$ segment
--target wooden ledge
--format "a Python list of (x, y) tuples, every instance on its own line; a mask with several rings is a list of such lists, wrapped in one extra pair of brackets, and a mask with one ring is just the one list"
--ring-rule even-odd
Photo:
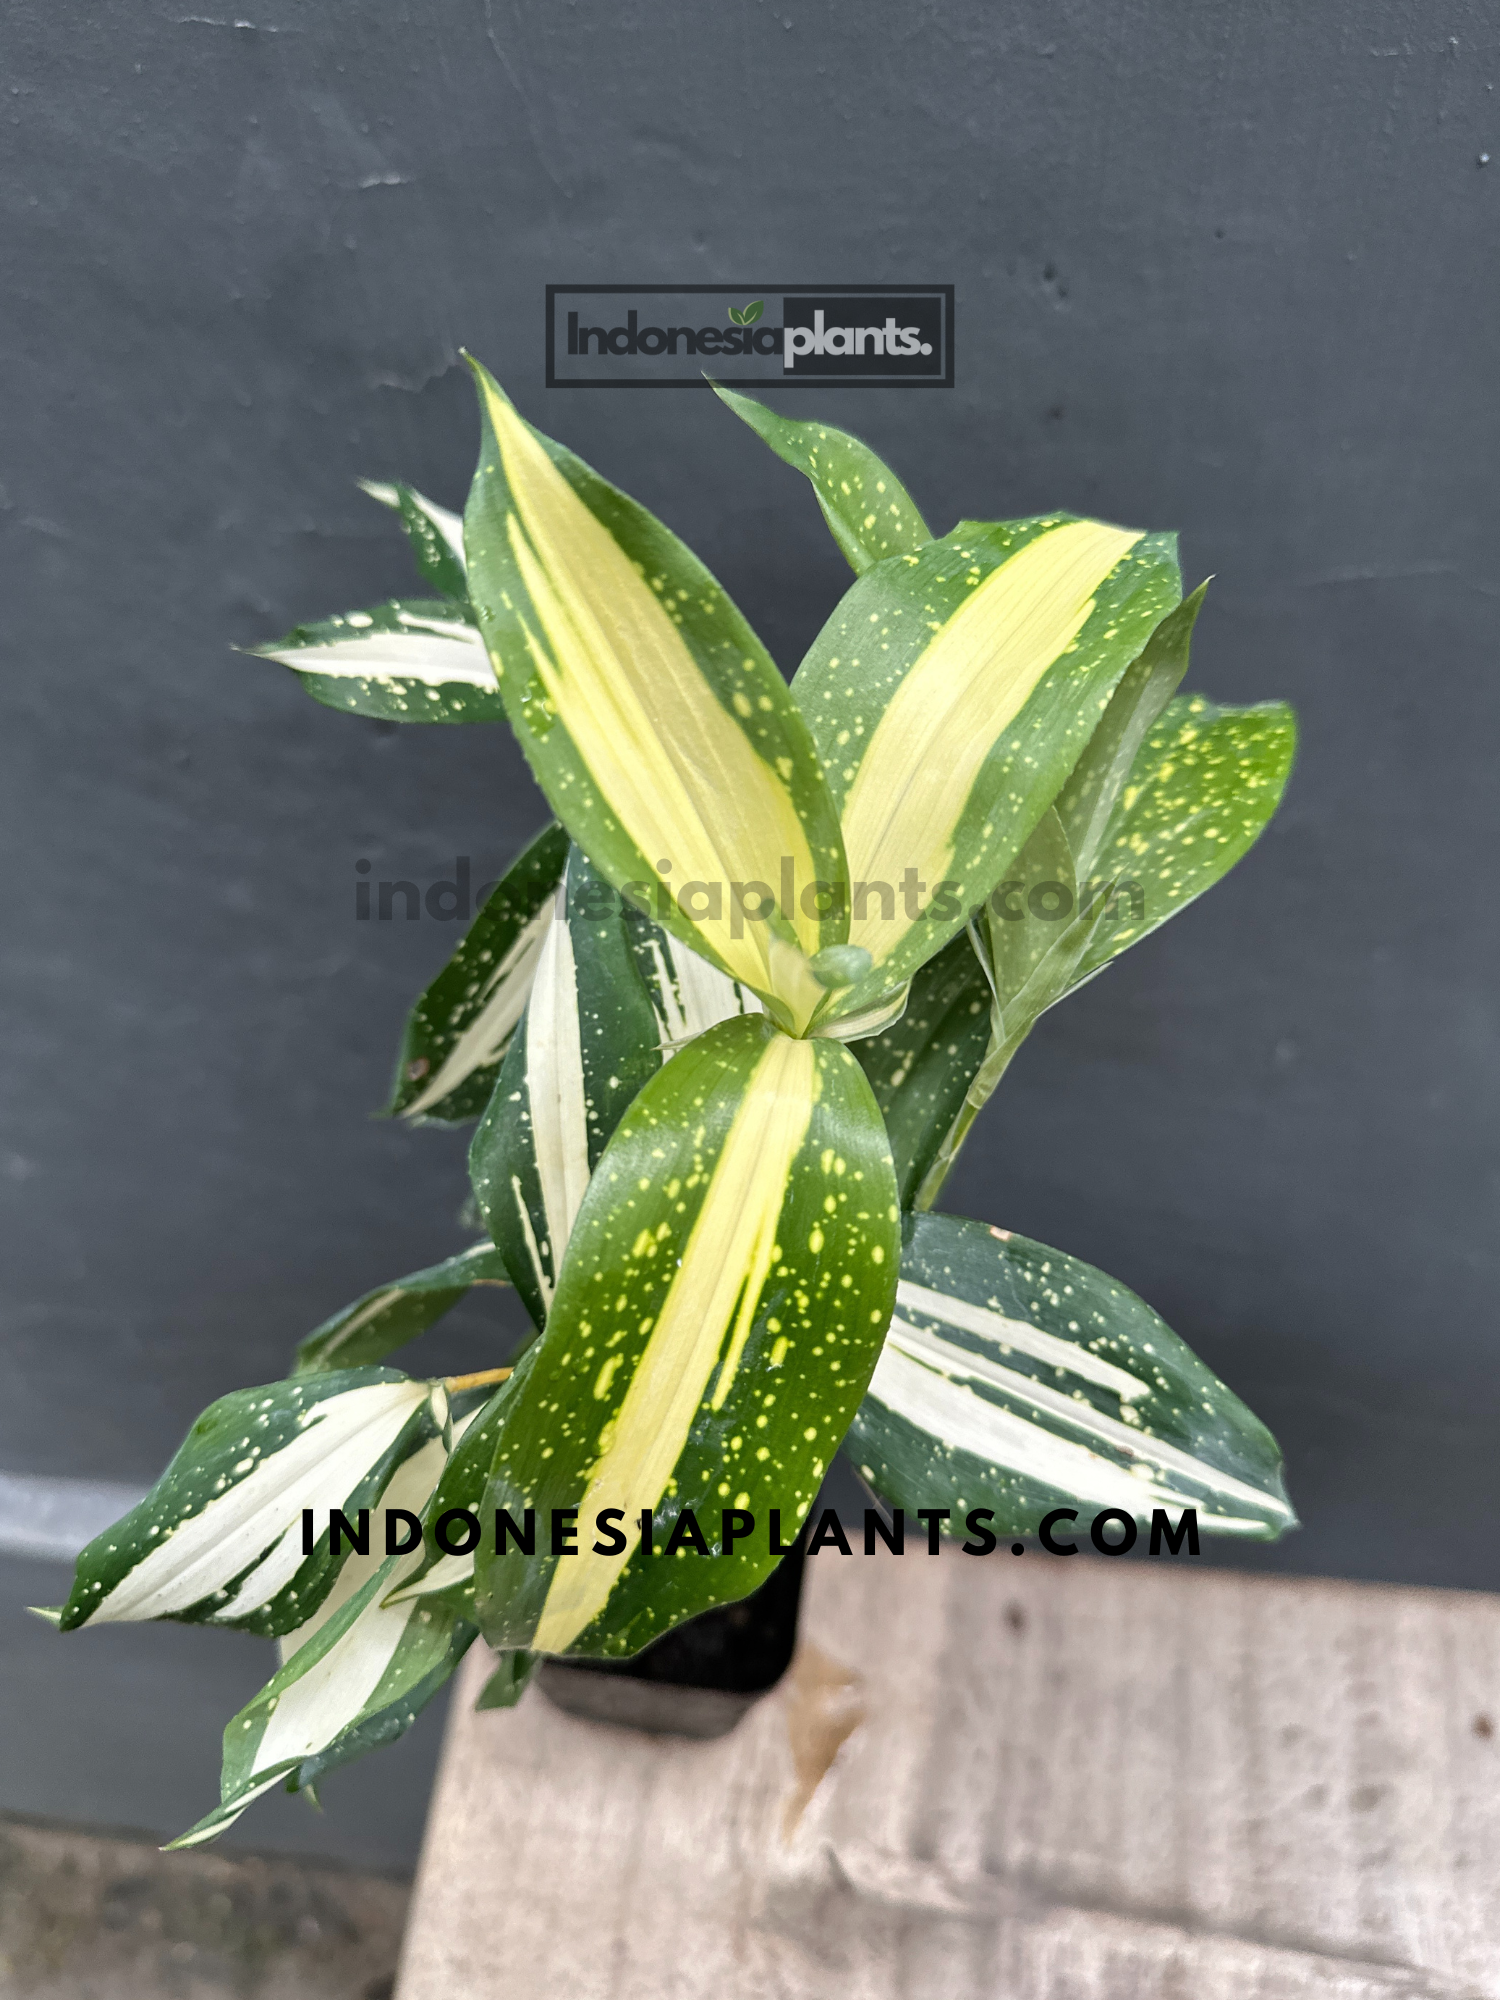
[(398, 2000), (1033, 2000), (1497, 2000), (1500, 1981), (1500, 1599), (1470, 1594), (1252, 1578), (1176, 1565), (994, 1556), (975, 1562), (948, 1548), (939, 1559), (822, 1556), (808, 1563), (798, 1656), (785, 1680), (726, 1737), (707, 1743), (649, 1735), (563, 1715), (532, 1690), (514, 1712), (472, 1713), (487, 1664), (476, 1648), (458, 1689), (407, 1934)]

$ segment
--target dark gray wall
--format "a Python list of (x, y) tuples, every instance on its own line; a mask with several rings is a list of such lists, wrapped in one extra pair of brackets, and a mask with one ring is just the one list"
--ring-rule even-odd
[[(1221, 699), (1293, 698), (1305, 743), (1284, 814), (1230, 882), (1042, 1024), (954, 1180), (951, 1202), (1091, 1257), (1142, 1290), (1280, 1433), (1305, 1530), (1259, 1562), (1291, 1569), (1491, 1588), (1495, 1583), (1496, 962), (1488, 863), (1494, 841), (1500, 10), (1493, 5), (1112, 0), (758, 5), (240, 0), (73, 7), (13, 0), (1, 27), (0, 535), (7, 676), (6, 787), (5, 1381), (0, 1469), (148, 1479), (215, 1393), (280, 1373), (292, 1340), (350, 1295), (457, 1244), (462, 1143), (370, 1122), (407, 998), (453, 942), (441, 924), (356, 924), (353, 864), (431, 880), (457, 852), (498, 863), (542, 812), (516, 751), (501, 730), (393, 729), (319, 710), (282, 674), (227, 650), (405, 583), (399, 538), (352, 480), (399, 474), (459, 504), (475, 439), (459, 344), (489, 359), (525, 408), (691, 537), (791, 668), (846, 581), (805, 489), (706, 395), (544, 392), (541, 291), (546, 281), (953, 281), (958, 289), (958, 386), (948, 393), (832, 393), (815, 406), (888, 454), (937, 524), (1063, 507), (1183, 530), (1186, 570), (1218, 576), (1199, 630), (1194, 682)], [(5, 1618), (10, 1722), (0, 1804), (179, 1827), (211, 1800), (217, 1727), (266, 1669), (263, 1646), (174, 1628), (62, 1640)], [(435, 1731), (330, 1789), (330, 1818), (251, 1816), (248, 1835), (399, 1863), (410, 1852)], [(483, 1359), (504, 1328), (477, 1309), (440, 1353)], [(3, 1575), (7, 1605), (63, 1588), (42, 1566)]]

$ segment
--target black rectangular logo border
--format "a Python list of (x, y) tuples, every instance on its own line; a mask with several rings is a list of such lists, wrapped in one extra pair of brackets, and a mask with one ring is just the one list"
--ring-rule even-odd
[(760, 376), (725, 375), (714, 378), (726, 386), (762, 390), (834, 388), (951, 388), (955, 386), (955, 286), (888, 282), (873, 284), (742, 285), (723, 283), (668, 285), (595, 284), (577, 285), (547, 284), (545, 288), (546, 389), (659, 389), (682, 387), (707, 389), (710, 385), (703, 375), (643, 380), (610, 380), (558, 379), (554, 369), (556, 298), (570, 294), (606, 295), (715, 294), (736, 291), (771, 294), (816, 293), (820, 295), (900, 293), (939, 295), (944, 298), (947, 371), (941, 378), (809, 378), (775, 382)]

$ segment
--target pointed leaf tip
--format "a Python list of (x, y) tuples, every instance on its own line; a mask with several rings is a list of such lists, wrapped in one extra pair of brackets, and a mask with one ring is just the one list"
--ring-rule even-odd
[(848, 916), (836, 892), (827, 911), (811, 909), (807, 893), (816, 882), (841, 887), (846, 871), (838, 823), (805, 719), (762, 643), (706, 568), (659, 521), (522, 418), (489, 375), (478, 370), (485, 435), (465, 520), (473, 602), (513, 729), (554, 809), (606, 880), (695, 950), (760, 994), (793, 1032), (801, 1032), (821, 995), (805, 963), (821, 946), (843, 941)]

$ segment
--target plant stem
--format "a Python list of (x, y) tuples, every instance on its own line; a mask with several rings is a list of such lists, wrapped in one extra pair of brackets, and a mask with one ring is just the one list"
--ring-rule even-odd
[(978, 1115), (998, 1085), (1030, 1027), (1029, 1021), (1021, 1033), (997, 1047), (993, 1043), (967, 1091), (962, 1105), (913, 1199), (913, 1210), (924, 1212), (932, 1208)]
[(513, 1371), (511, 1367), (502, 1367), (445, 1378), (442, 1386), (450, 1394), (498, 1384), (509, 1378)]

